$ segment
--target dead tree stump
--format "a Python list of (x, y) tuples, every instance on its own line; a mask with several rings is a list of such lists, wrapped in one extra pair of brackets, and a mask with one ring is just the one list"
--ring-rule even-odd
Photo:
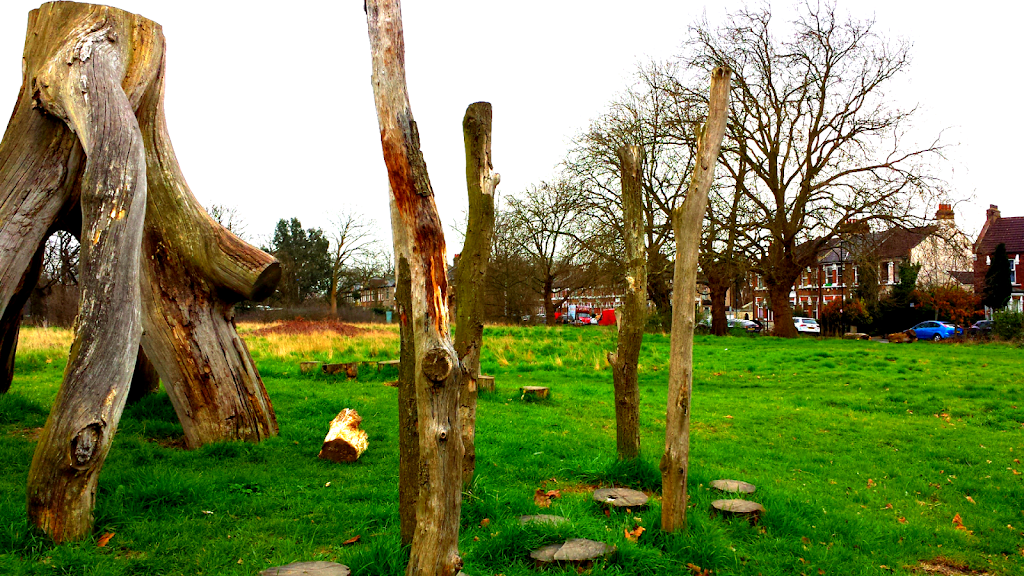
[(548, 387), (534, 386), (525, 386), (520, 388), (521, 395), (521, 399), (533, 399), (537, 400), (542, 399), (546, 399), (549, 397), (550, 391)]
[[(162, 379), (192, 447), (214, 440), (258, 440), (277, 432), (276, 420), (263, 384), (233, 324), (233, 303), (269, 296), (279, 279), (280, 266), (272, 257), (248, 245), (214, 222), (195, 200), (181, 176), (166, 129), (163, 112), (164, 40), (159, 24), (115, 8), (56, 1), (30, 12), (23, 61), (23, 85), (0, 147), (0, 356), (10, 382), (7, 360), (13, 357), (22, 298), (34, 285), (38, 274), (35, 261), (50, 233), (58, 229), (77, 231), (81, 244), (79, 315), (64, 380), (36, 449), (27, 485), (29, 519), (57, 541), (81, 538), (90, 531), (97, 479), (123, 410), (141, 344)], [(151, 372), (139, 376), (151, 386), (154, 380)]]
[(477, 378), (477, 391), (489, 392), (491, 393), (495, 392), (495, 377), (487, 375), (479, 375)]

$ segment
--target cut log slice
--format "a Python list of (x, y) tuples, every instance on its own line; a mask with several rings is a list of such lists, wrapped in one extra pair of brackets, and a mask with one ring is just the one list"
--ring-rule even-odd
[(322, 364), (322, 370), (325, 374), (334, 375), (343, 373), (350, 379), (355, 379), (358, 375), (358, 362), (351, 362), (347, 363)]
[(564, 562), (584, 562), (596, 560), (609, 555), (617, 549), (603, 542), (580, 538), (568, 540), (564, 543), (548, 545), (531, 552), (531, 557), (539, 563)]
[(595, 491), (593, 495), (593, 499), (598, 502), (617, 508), (638, 508), (647, 504), (648, 500), (648, 496), (642, 492), (626, 488), (602, 488)]
[(752, 524), (756, 524), (760, 517), (760, 515), (766, 511), (764, 507), (758, 503), (740, 499), (723, 499), (712, 502), (713, 511), (721, 512), (725, 516), (737, 516), (745, 518)]
[(710, 481), (710, 487), (725, 492), (752, 494), (756, 491), (756, 486), (746, 482), (728, 479)]
[(318, 457), (336, 462), (355, 462), (368, 447), (368, 438), (367, 433), (359, 428), (362, 419), (354, 409), (344, 409), (332, 420), (330, 428)]
[(476, 380), (477, 384), (477, 388), (479, 391), (490, 392), (495, 392), (495, 380), (494, 376), (483, 375), (479, 375)]
[(538, 515), (525, 515), (520, 517), (519, 522), (524, 525), (533, 523), (540, 524), (559, 524), (568, 520), (564, 517), (555, 515), (540, 514)]
[(521, 394), (521, 399), (531, 398), (534, 399), (545, 399), (549, 397), (549, 388), (537, 386), (525, 386), (520, 388)]
[(308, 373), (317, 369), (321, 364), (320, 362), (312, 361), (305, 362), (300, 362), (300, 369), (301, 373)]
[(260, 572), (260, 576), (349, 576), (352, 572), (347, 566), (333, 562), (323, 561), (316, 561), (312, 562), (299, 562), (290, 564), (283, 566), (269, 568)]

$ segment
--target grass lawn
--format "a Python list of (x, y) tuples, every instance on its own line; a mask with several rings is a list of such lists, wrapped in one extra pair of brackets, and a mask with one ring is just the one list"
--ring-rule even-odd
[[(669, 337), (646, 335), (640, 370), (643, 461), (616, 463), (612, 376), (603, 355), (614, 348), (615, 331), (605, 328), (487, 328), (483, 372), (495, 375), (498, 392), (479, 398), (477, 481), (463, 499), (461, 549), (469, 576), (534, 574), (529, 550), (565, 538), (586, 537), (617, 545), (618, 553), (588, 570), (595, 575), (691, 574), (688, 563), (721, 575), (923, 574), (922, 560), (1006, 575), (1024, 575), (1024, 353), (1008, 344), (887, 344), (853, 341), (698, 336), (696, 342), (688, 531), (673, 535), (661, 533), (658, 462), (663, 448)], [(99, 483), (94, 535), (82, 543), (54, 546), (32, 532), (25, 519), (25, 483), (37, 435), (59, 386), (70, 336), (65, 332), (24, 329), (12, 391), (0, 399), (0, 574), (164, 574), (251, 575), (267, 567), (302, 560), (333, 560), (350, 565), (355, 574), (402, 574), (407, 553), (400, 548), (397, 503), (397, 390), (384, 385), (397, 371), (366, 366), (357, 380), (299, 373), (299, 360), (347, 361), (397, 358), (397, 332), (385, 326), (357, 336), (246, 336), (277, 412), (281, 434), (260, 444), (222, 443), (187, 452), (176, 446), (183, 432), (163, 392), (127, 408)], [(341, 465), (316, 459), (330, 420), (345, 407), (357, 409), (369, 434), (369, 450), (355, 464)], [(745, 480), (759, 487), (752, 497), (768, 509), (759, 526), (710, 516), (710, 481), (720, 478)], [(648, 509), (606, 515), (589, 497), (594, 486), (615, 484), (641, 488), (653, 495)], [(519, 526), (520, 514), (557, 513), (570, 519), (560, 526)], [(521, 401), (519, 386), (549, 385), (551, 400)], [(532, 498), (537, 487), (561, 492), (545, 510)], [(647, 528), (635, 543), (623, 534), (639, 526)], [(107, 532), (115, 534), (103, 548), (96, 543)]]

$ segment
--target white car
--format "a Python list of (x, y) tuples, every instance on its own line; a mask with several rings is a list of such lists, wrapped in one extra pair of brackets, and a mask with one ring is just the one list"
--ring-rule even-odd
[(815, 318), (803, 317), (793, 317), (793, 321), (796, 328), (799, 333), (820, 334), (820, 326)]

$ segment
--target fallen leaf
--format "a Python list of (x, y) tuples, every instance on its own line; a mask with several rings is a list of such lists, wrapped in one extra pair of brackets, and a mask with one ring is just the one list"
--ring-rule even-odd
[(645, 531), (645, 527), (639, 526), (632, 531), (624, 528), (625, 537), (632, 542), (636, 542), (639, 537)]
[(708, 569), (704, 569), (692, 563), (687, 563), (686, 566), (692, 572), (694, 576), (710, 576), (712, 570)]
[(480, 540), (479, 537), (475, 536), (474, 535), (473, 541), (478, 542)]
[(867, 481), (867, 488), (869, 489), (875, 487), (875, 481), (874, 483), (873, 479), (869, 478)]
[(970, 496), (965, 496), (966, 500), (973, 504), (976, 504), (975, 500)]
[(331, 486), (331, 482), (327, 481), (329, 482), (326, 482), (325, 487), (329, 487)]
[(104, 534), (98, 539), (97, 543), (97, 547), (105, 547), (110, 540), (116, 533), (110, 532)]
[(725, 418), (729, 419), (733, 419), (733, 416), (729, 415), (726, 415)]
[(239, 558), (237, 562), (237, 564), (243, 564), (243, 559), (241, 558)]
[(550, 490), (545, 493), (547, 497), (552, 498), (557, 498), (561, 496), (561, 495), (559, 490)]
[(825, 572), (823, 569), (819, 569), (818, 572), (819, 576), (824, 576)]
[(885, 509), (893, 509), (893, 507), (891, 503), (887, 503), (885, 507)]
[(350, 545), (355, 543), (359, 541), (360, 539), (360, 535), (357, 535), (343, 542), (342, 545)]
[(490, 522), (489, 518), (485, 518), (483, 519), (482, 519), (479, 525), (481, 526), (479, 527), (484, 527), (488, 526)]
[(808, 545), (811, 543), (809, 538), (807, 537), (801, 537), (801, 542), (806, 545)]
[(535, 492), (534, 499), (535, 504), (539, 507), (544, 508), (550, 507), (550, 498), (543, 489), (538, 488)]
[(964, 525), (961, 517), (958, 512), (952, 520), (954, 527), (958, 530), (963, 530), (969, 534), (973, 534), (973, 531), (967, 529)]
[(897, 519), (899, 523), (904, 524), (908, 523), (905, 517), (900, 517)]
[(201, 512), (206, 515), (211, 515), (215, 513), (212, 511), (206, 510), (202, 510)]

